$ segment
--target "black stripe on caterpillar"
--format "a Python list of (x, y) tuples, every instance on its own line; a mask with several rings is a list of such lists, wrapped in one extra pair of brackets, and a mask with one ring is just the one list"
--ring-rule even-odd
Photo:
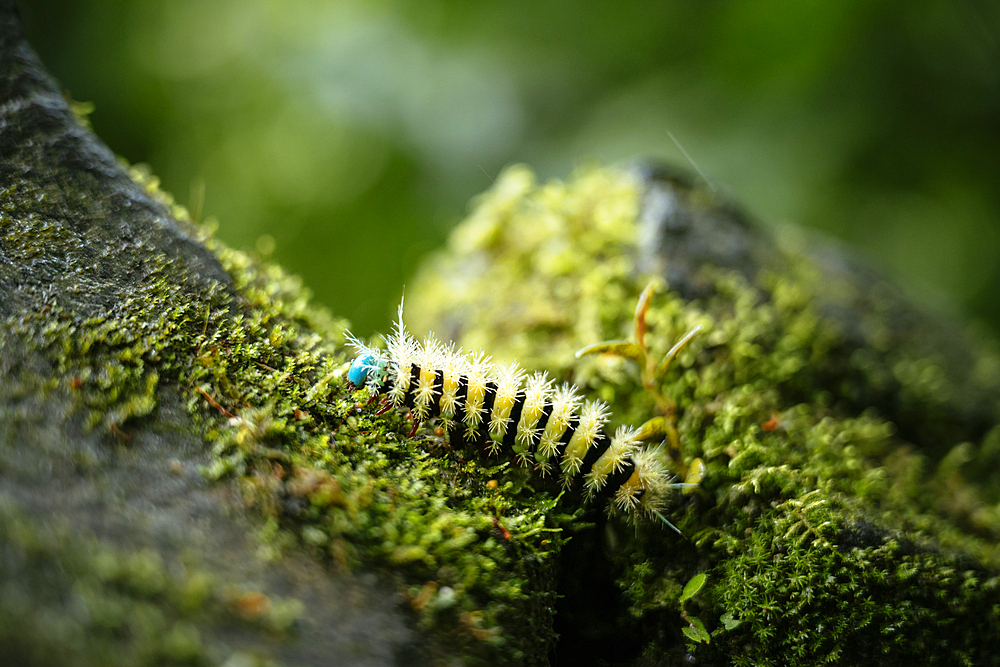
[(497, 365), (481, 352), (466, 354), (429, 336), (421, 344), (407, 332), (402, 321), (402, 304), (398, 320), (384, 350), (373, 348), (349, 335), (349, 340), (359, 353), (348, 370), (349, 383), (386, 395), (395, 407), (408, 408), (419, 423), (436, 418), (445, 432), (488, 447), (491, 454), (512, 450), (522, 465), (533, 465), (543, 476), (557, 470), (564, 487), (569, 488), (581, 476), (586, 499), (612, 497), (611, 510), (631, 515), (655, 515), (670, 525), (660, 514), (666, 491), (674, 485), (662, 463), (659, 447), (642, 447), (636, 428), (621, 426), (612, 437), (603, 430), (609, 416), (608, 406), (601, 401), (583, 401), (574, 386), (565, 383), (558, 387), (541, 371), (528, 375), (516, 362)]

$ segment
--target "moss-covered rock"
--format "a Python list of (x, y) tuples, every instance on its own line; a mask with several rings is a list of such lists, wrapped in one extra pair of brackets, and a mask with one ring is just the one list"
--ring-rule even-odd
[[(0, 659), (28, 664), (403, 663), (546, 664), (554, 654), (561, 661), (649, 664), (695, 659), (704, 664), (842, 664), (923, 662), (988, 664), (997, 650), (998, 495), (997, 357), (911, 307), (897, 292), (831, 253), (807, 256), (790, 231), (776, 241), (683, 180), (614, 169), (587, 169), (569, 181), (539, 185), (527, 169), (513, 168), (486, 194), (406, 302), (412, 323), (574, 381), (613, 405), (617, 422), (638, 424), (660, 413), (675, 425), (679, 440), (664, 450), (679, 475), (703, 460), (706, 472), (698, 487), (680, 492), (666, 514), (684, 536), (655, 521), (627, 527), (507, 461), (452, 447), (428, 428), (411, 437), (409, 420), (345, 386), (344, 323), (311, 306), (302, 284), (259, 258), (226, 248), (159, 189), (149, 173), (120, 165), (75, 116), (22, 39), (10, 0), (0, 0), (0, 615)], [(629, 333), (641, 288), (657, 275), (665, 284), (645, 314), (647, 348), (658, 357), (695, 324), (704, 327), (650, 390), (642, 387), (637, 370), (620, 357), (573, 358), (578, 348)]]
[[(0, 496), (10, 507), (13, 528), (0, 531), (0, 618), (18, 618), (16, 643), (0, 643), (0, 661), (53, 664), (156, 664), (168, 659), (197, 664), (277, 660), (295, 664), (361, 664), (455, 659), (544, 663), (555, 638), (552, 617), (558, 549), (563, 542), (551, 495), (527, 487), (528, 476), (451, 451), (435, 439), (407, 437), (410, 427), (398, 413), (385, 414), (344, 382), (343, 323), (311, 306), (300, 282), (255, 257), (226, 248), (161, 191), (150, 174), (120, 164), (80, 121), (23, 40), (11, 2), (0, 3), (0, 362)], [(139, 557), (161, 564), (157, 591), (144, 596), (93, 570), (106, 557), (130, 562)], [(178, 591), (194, 576), (206, 580), (206, 603), (178, 609)], [(114, 611), (100, 622), (73, 600), (77, 589)], [(181, 652), (167, 635), (175, 628), (191, 640)], [(59, 536), (51, 548), (32, 547), (52, 531)]]
[[(628, 531), (616, 525), (577, 539), (564, 556), (569, 564), (573, 548), (606, 554), (610, 575), (582, 569), (558, 591), (584, 601), (589, 580), (602, 586), (620, 615), (607, 614), (607, 600), (574, 611), (574, 622), (562, 625), (561, 657), (581, 645), (579, 657), (599, 655), (623, 665), (640, 653), (653, 663), (684, 658), (707, 664), (995, 664), (1000, 646), (1000, 486), (997, 474), (998, 359), (995, 348), (914, 305), (884, 279), (834, 248), (808, 244), (790, 229), (771, 236), (681, 177), (650, 171), (586, 168), (566, 182), (537, 183), (529, 169), (516, 166), (500, 177), (407, 295), (412, 319), (467, 346), (479, 346), (575, 381), (611, 403), (619, 422), (638, 424), (657, 415), (660, 394), (679, 433), (680, 452), (671, 463), (680, 475), (698, 458), (707, 470), (697, 490), (683, 493), (667, 516), (685, 533), (683, 538), (654, 525)], [(652, 389), (644, 389), (634, 363), (617, 356), (574, 358), (574, 351), (604, 340), (629, 337), (640, 291), (653, 278), (664, 286), (645, 314), (647, 348), (660, 357), (695, 324), (704, 326)], [(705, 574), (707, 582), (694, 597), (681, 596), (686, 583)], [(586, 639), (614, 635), (619, 639), (610, 652)]]

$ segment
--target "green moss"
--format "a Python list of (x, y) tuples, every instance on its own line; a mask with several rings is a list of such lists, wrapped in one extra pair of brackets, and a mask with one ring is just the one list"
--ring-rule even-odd
[[(700, 323), (705, 329), (681, 352), (657, 388), (675, 402), (682, 457), (669, 462), (679, 474), (697, 457), (705, 461), (708, 471), (698, 490), (680, 496), (667, 517), (685, 533), (682, 539), (649, 525), (634, 531), (616, 530), (606, 545), (630, 619), (658, 631), (637, 634), (648, 656), (669, 659), (684, 645), (697, 656), (745, 664), (853, 664), (879, 655), (884, 664), (911, 664), (917, 654), (930, 663), (986, 664), (995, 656), (1000, 609), (994, 602), (1000, 562), (996, 475), (986, 481), (970, 462), (995, 462), (996, 428), (978, 445), (957, 426), (940, 436), (941, 424), (952, 424), (957, 385), (942, 356), (930, 354), (920, 339), (901, 339), (889, 304), (865, 313), (863, 345), (848, 340), (840, 323), (822, 314), (819, 306), (858, 293), (859, 285), (819, 273), (794, 238), (779, 252), (780, 261), (752, 277), (703, 265), (687, 278), (703, 296), (690, 302), (664, 289), (647, 312), (647, 347), (662, 356), (685, 331)], [(617, 422), (638, 424), (655, 415), (654, 397), (642, 389), (634, 364), (614, 356), (574, 359), (573, 351), (604, 340), (629, 337), (636, 298), (652, 276), (635, 272), (641, 242), (636, 222), (643, 187), (631, 173), (612, 169), (585, 169), (568, 181), (539, 185), (525, 168), (506, 171), (408, 293), (408, 307), (417, 329), (437, 329), (467, 348), (481, 346), (502, 359), (513, 357), (584, 386), (612, 404)], [(991, 414), (997, 414), (996, 374), (997, 356), (983, 347), (970, 382), (991, 398)], [(681, 604), (682, 586), (699, 573), (711, 574), (703, 594)], [(710, 210), (715, 204), (700, 191), (690, 191), (682, 205)], [(703, 620), (711, 634), (710, 642), (691, 641), (700, 633), (680, 631)], [(916, 442), (902, 437), (888, 410), (920, 437)], [(884, 409), (864, 407), (865, 396)]]
[[(203, 474), (211, 480), (234, 479), (247, 506), (262, 514), (273, 528), (261, 535), (261, 552), (277, 558), (290, 537), (333, 568), (382, 568), (395, 574), (421, 629), (447, 651), (493, 663), (543, 661), (555, 637), (551, 626), (556, 560), (563, 538), (551, 519), (552, 495), (532, 489), (525, 474), (483, 464), (467, 452), (457, 452), (430, 435), (408, 439), (409, 425), (395, 412), (379, 415), (365, 392), (351, 392), (344, 381), (343, 324), (311, 305), (299, 280), (250, 255), (224, 247), (159, 190), (155, 179), (139, 169), (132, 177), (175, 214), (187, 232), (212, 250), (232, 282), (227, 283), (189, 274), (175, 261), (156, 253), (143, 255), (143, 279), (115, 286), (119, 293), (101, 296), (112, 306), (86, 319), (59, 302), (9, 318), (1, 324), (5, 343), (42, 353), (54, 366), (54, 376), (44, 380), (45, 391), (68, 393), (85, 426), (127, 443), (132, 426), (155, 417), (161, 387), (179, 387), (213, 455)], [(40, 252), (78, 261), (75, 231), (59, 225), (13, 219), (3, 227), (5, 248), (21, 259)], [(20, 383), (32, 385), (30, 374), (22, 368)], [(180, 647), (188, 636), (178, 629), (175, 639)]]
[[(884, 638), (887, 665), (911, 659), (913, 651), (894, 638), (915, 636), (923, 654), (941, 662), (978, 659), (997, 635), (997, 609), (988, 602), (996, 586), (1000, 517), (989, 499), (1000, 496), (1000, 482), (984, 473), (970, 484), (969, 471), (996, 459), (997, 429), (982, 442), (951, 442), (939, 457), (897, 434), (897, 425), (856, 398), (883, 386), (896, 386), (905, 411), (937, 415), (956, 388), (941, 359), (872, 345), (892, 338), (892, 325), (872, 315), (867, 344), (844, 359), (844, 332), (816, 309), (818, 294), (830, 288), (808, 262), (788, 253), (782, 267), (753, 278), (704, 266), (695, 276), (704, 296), (691, 302), (663, 289), (647, 314), (647, 346), (659, 356), (695, 324), (706, 328), (678, 356), (656, 389), (675, 403), (681, 450), (669, 463), (679, 472), (699, 457), (708, 471), (698, 490), (680, 495), (666, 516), (684, 532), (683, 539), (657, 524), (589, 530), (577, 498), (481, 452), (455, 450), (429, 432), (410, 439), (408, 422), (345, 387), (344, 323), (311, 306), (300, 282), (257, 257), (225, 248), (158, 189), (154, 178), (135, 170), (132, 175), (217, 256), (230, 282), (190, 274), (165, 255), (143, 254), (142, 281), (123, 283), (98, 316), (80, 317), (56, 298), (0, 323), (4, 343), (43, 353), (55, 369), (50, 377), (21, 368), (20, 387), (70, 395), (86, 426), (128, 441), (130, 426), (155, 417), (163, 386), (179, 387), (212, 454), (205, 477), (235, 482), (245, 502), (268, 520), (259, 537), (262, 552), (276, 558), (293, 541), (333, 568), (379, 568), (394, 573), (421, 630), (472, 662), (544, 663), (556, 639), (552, 622), (560, 573), (583, 577), (565, 590), (585, 589), (604, 574), (614, 579), (623, 605), (612, 609), (590, 602), (573, 611), (580, 628), (633, 628), (649, 656), (667, 659), (684, 649), (709, 659), (812, 664), (827, 655), (843, 660)], [(639, 424), (655, 414), (656, 403), (629, 362), (607, 357), (573, 359), (575, 349), (629, 334), (637, 296), (650, 277), (635, 272), (642, 185), (625, 171), (588, 169), (565, 183), (537, 184), (528, 170), (516, 167), (502, 177), (407, 296), (408, 313), (446, 337), (573, 381), (612, 404), (617, 422)], [(71, 230), (43, 220), (10, 218), (2, 225), (5, 253), (23, 262), (79, 243)], [(188, 590), (170, 609), (179, 619), (206, 606), (214, 583), (163, 583), (150, 562), (136, 565), (135, 591)], [(193, 661), (199, 654), (195, 625), (156, 620), (168, 654)], [(572, 548), (600, 551), (600, 568), (571, 569)], [(274, 627), (285, 628), (297, 605), (272, 605)], [(684, 585), (700, 573), (710, 575), (698, 594), (681, 602)], [(980, 375), (989, 383), (999, 363), (984, 353)], [(932, 638), (958, 629), (963, 639), (934, 646)], [(695, 191), (688, 204), (711, 208), (711, 199)], [(243, 597), (243, 608), (257, 609), (259, 600)]]
[(219, 657), (203, 642), (199, 628), (237, 626), (262, 627), (276, 633), (286, 633), (301, 612), (295, 601), (271, 600), (267, 608), (248, 613), (245, 600), (254, 593), (222, 588), (212, 583), (212, 579), (192, 563), (170, 572), (155, 551), (123, 552), (109, 548), (93, 538), (80, 535), (78, 529), (49, 522), (44, 525), (32, 523), (9, 504), (0, 504), (0, 638), (5, 658), (14, 664), (57, 665), (214, 665)]
[(738, 625), (729, 630), (719, 629), (714, 636), (720, 650), (728, 650), (737, 665), (784, 665), (791, 659), (800, 664), (877, 662), (891, 664), (988, 664), (996, 658), (993, 643), (1000, 615), (996, 599), (1000, 578), (968, 562), (909, 541), (902, 532), (889, 533), (838, 501), (819, 494), (785, 503), (766, 515), (768, 531), (753, 531), (737, 553), (719, 565), (728, 585), (717, 590), (719, 606), (728, 610)]

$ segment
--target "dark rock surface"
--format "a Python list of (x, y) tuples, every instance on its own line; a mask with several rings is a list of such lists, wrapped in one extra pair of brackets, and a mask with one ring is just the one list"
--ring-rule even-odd
[[(258, 534), (266, 528), (262, 520), (246, 513), (232, 483), (210, 483), (200, 471), (211, 459), (185, 405), (186, 394), (168, 374), (156, 381), (155, 404), (132, 412), (138, 418), (102, 429), (87, 425), (78, 395), (85, 380), (68, 376), (60, 351), (33, 346), (45, 326), (71, 326), (108, 317), (152, 283), (166, 283), (211, 307), (223, 309), (238, 295), (215, 255), (173, 218), (170, 209), (133, 180), (107, 147), (78, 122), (55, 82), (49, 78), (21, 34), (14, 2), (0, 2), (0, 317), (8, 330), (0, 332), (0, 599), (0, 662), (7, 664), (131, 664), (202, 663), (255, 664), (270, 657), (292, 664), (378, 665), (395, 663), (412, 637), (399, 610), (397, 593), (374, 575), (338, 574), (296, 545), (264, 551)], [(117, 574), (94, 572), (103, 562)]]

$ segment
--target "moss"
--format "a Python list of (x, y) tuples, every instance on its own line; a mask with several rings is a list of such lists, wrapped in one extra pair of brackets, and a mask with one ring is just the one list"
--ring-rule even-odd
[(31, 522), (8, 503), (0, 504), (0, 615), (0, 640), (5, 658), (15, 665), (204, 665), (217, 663), (220, 656), (202, 640), (199, 628), (223, 625), (239, 625), (262, 628), (279, 635), (288, 631), (301, 612), (295, 601), (269, 600), (267, 606), (248, 611), (246, 600), (260, 594), (221, 587), (192, 563), (176, 572), (168, 569), (155, 551), (124, 552), (110, 548), (70, 527), (51, 522), (42, 525)]
[(790, 658), (800, 664), (877, 662), (881, 664), (988, 664), (995, 659), (995, 630), (1000, 619), (996, 598), (1000, 577), (967, 560), (910, 542), (914, 533), (887, 531), (835, 499), (817, 494), (781, 504), (767, 515), (768, 531), (753, 531), (741, 549), (718, 567), (727, 585), (718, 589), (717, 605), (729, 611), (736, 626), (716, 632), (715, 641), (742, 665), (787, 665)]
[[(698, 457), (708, 470), (698, 490), (680, 495), (667, 517), (685, 533), (682, 539), (649, 525), (632, 532), (611, 526), (603, 542), (636, 637), (649, 658), (669, 659), (688, 650), (701, 660), (756, 664), (854, 664), (878, 658), (880, 664), (911, 664), (917, 655), (927, 664), (987, 664), (996, 656), (1000, 609), (994, 602), (1000, 567), (1000, 517), (995, 476), (985, 481), (969, 462), (993, 460), (997, 430), (950, 428), (958, 383), (943, 355), (931, 354), (918, 338), (904, 340), (890, 307), (863, 313), (865, 337), (860, 346), (843, 323), (828, 316), (823, 305), (863, 287), (822, 272), (793, 237), (786, 246), (772, 239), (779, 260), (752, 275), (704, 264), (684, 279), (698, 288), (694, 299), (663, 289), (647, 313), (646, 346), (662, 355), (686, 331), (698, 323), (706, 329), (681, 352), (657, 388), (674, 403), (682, 456), (670, 462), (680, 475)], [(629, 336), (637, 295), (653, 276), (636, 271), (644, 242), (638, 222), (644, 186), (633, 171), (586, 168), (567, 181), (537, 184), (527, 168), (506, 171), (407, 295), (411, 318), (469, 347), (483, 346), (502, 359), (512, 357), (576, 382), (613, 404), (618, 422), (638, 424), (656, 415), (654, 397), (642, 388), (633, 364), (614, 356), (574, 359), (573, 352), (595, 342)], [(980, 346), (970, 384), (980, 388), (996, 415), (997, 387), (995, 353)], [(681, 604), (682, 586), (701, 572), (710, 575), (703, 593)], [(703, 191), (681, 191), (686, 208), (710, 210), (717, 206)], [(699, 643), (680, 630), (703, 622), (712, 636)]]
[[(679, 473), (699, 457), (708, 471), (697, 491), (679, 495), (668, 516), (685, 538), (650, 523), (631, 530), (585, 513), (574, 494), (563, 495), (505, 461), (452, 448), (428, 431), (410, 439), (408, 422), (344, 385), (343, 323), (310, 305), (301, 282), (257, 257), (224, 247), (165, 195), (147, 172), (132, 170), (134, 180), (180, 221), (185, 233), (210, 249), (226, 273), (216, 276), (140, 240), (98, 250), (56, 211), (38, 213), (39, 202), (62, 201), (46, 185), (18, 184), (5, 192), (1, 242), (11, 263), (41, 266), (58, 257), (59, 272), (20, 291), (0, 326), (0, 345), (45, 359), (46, 370), (13, 359), (7, 392), (67, 396), (86, 427), (126, 443), (134, 426), (154, 419), (165, 387), (179, 388), (212, 454), (203, 474), (210, 480), (231, 480), (245, 502), (268, 520), (259, 547), (275, 559), (293, 542), (334, 568), (377, 567), (395, 574), (419, 628), (435, 639), (429, 658), (460, 655), (471, 662), (544, 663), (557, 639), (552, 617), (561, 591), (593, 592), (602, 577), (613, 580), (619, 604), (610, 608), (592, 600), (569, 612), (564, 637), (626, 631), (652, 659), (689, 651), (706, 660), (811, 664), (823, 657), (844, 661), (883, 639), (887, 665), (911, 659), (914, 652), (894, 638), (913, 635), (929, 661), (988, 660), (998, 625), (994, 594), (1000, 519), (990, 499), (1000, 497), (996, 476), (969, 474), (997, 459), (997, 431), (932, 429), (946, 420), (960, 387), (944, 358), (894, 343), (895, 324), (872, 310), (864, 324), (865, 345), (849, 346), (843, 330), (815, 306), (830, 286), (810, 262), (786, 252), (780, 265), (753, 277), (709, 265), (698, 268), (690, 282), (700, 287), (694, 300), (663, 290), (648, 313), (647, 346), (659, 356), (695, 324), (706, 328), (676, 358), (656, 389), (673, 402), (681, 449), (670, 462)], [(650, 277), (639, 271), (643, 182), (623, 170), (589, 169), (566, 182), (537, 183), (528, 169), (513, 168), (486, 194), (408, 299), (409, 313), (447, 337), (570, 379), (613, 405), (618, 422), (638, 424), (655, 414), (656, 402), (627, 361), (608, 357), (573, 359), (575, 349), (628, 334), (637, 296)], [(132, 599), (195, 586), (189, 596), (146, 609), (157, 638), (137, 642), (148, 655), (201, 660), (195, 619), (214, 597), (193, 584), (164, 579), (162, 566), (139, 555), (126, 600), (100, 597), (95, 603), (116, 623), (125, 609), (144, 610)], [(245, 591), (235, 597), (239, 618), (267, 617), (275, 629), (287, 628), (297, 608)], [(897, 397), (897, 415), (925, 414), (923, 423), (890, 419), (885, 409), (863, 410), (866, 395)], [(974, 381), (989, 387), (1000, 364), (983, 352)], [(105, 268), (121, 274), (91, 298), (85, 281)], [(104, 557), (61, 566), (85, 582)], [(682, 603), (683, 586), (698, 574), (708, 574), (704, 588)], [(99, 636), (79, 654), (95, 661), (104, 654)], [(711, 197), (695, 190), (686, 205), (713, 208)], [(961, 640), (933, 645), (933, 637), (959, 629)], [(47, 557), (61, 563), (73, 549), (59, 547)], [(72, 611), (56, 606), (52, 617), (67, 623)]]
[[(140, 279), (116, 284), (117, 293), (100, 295), (110, 305), (82, 318), (77, 306), (54, 300), (43, 307), (29, 308), (0, 322), (4, 346), (42, 355), (53, 366), (50, 378), (14, 364), (13, 372), (26, 390), (71, 396), (69, 415), (81, 414), (85, 428), (127, 444), (133, 427), (155, 417), (162, 387), (178, 387), (213, 456), (202, 472), (210, 480), (234, 480), (246, 505), (268, 518), (273, 529), (260, 534), (262, 552), (279, 559), (290, 538), (334, 568), (382, 568), (395, 574), (418, 626), (433, 640), (428, 651), (466, 656), (470, 660), (518, 663), (543, 661), (555, 639), (551, 623), (556, 557), (564, 539), (552, 512), (552, 495), (534, 490), (526, 476), (501, 464), (489, 467), (429, 435), (408, 439), (409, 426), (397, 413), (380, 414), (365, 392), (351, 392), (344, 383), (343, 323), (311, 305), (300, 281), (258, 258), (224, 247), (159, 189), (155, 177), (135, 168), (132, 177), (179, 220), (187, 233), (212, 250), (228, 276), (228, 283), (193, 274), (168, 255), (142, 247)], [(2, 244), (15, 258), (62, 257), (64, 273), (86, 273), (77, 230), (16, 215), (4, 220)]]

